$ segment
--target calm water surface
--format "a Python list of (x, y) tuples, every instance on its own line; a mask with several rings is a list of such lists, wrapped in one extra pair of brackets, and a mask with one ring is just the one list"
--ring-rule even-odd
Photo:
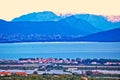
[(37, 57), (48, 58), (48, 57), (65, 58), (78, 58), (76, 57), (83, 58), (107, 58), (107, 59), (109, 58), (120, 59), (120, 42), (31, 42), (27, 43), (1, 43), (0, 46), (0, 59), (16, 59), (20, 58)]

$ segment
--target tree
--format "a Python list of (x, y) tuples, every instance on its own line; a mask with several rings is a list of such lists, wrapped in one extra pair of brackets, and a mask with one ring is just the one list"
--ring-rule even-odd
[(33, 74), (38, 74), (38, 72), (36, 71), (34, 71)]

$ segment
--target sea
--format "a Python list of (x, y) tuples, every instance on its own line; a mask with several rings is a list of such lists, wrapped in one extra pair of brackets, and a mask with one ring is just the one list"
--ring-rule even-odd
[(20, 43), (0, 43), (0, 60), (5, 59), (13, 60), (16, 59), (16, 60), (20, 58), (38, 58), (36, 57), (41, 58), (70, 58), (74, 59), (75, 58), (79, 58), (84, 59), (89, 58), (93, 59), (94, 58), (98, 59), (102, 58), (107, 59), (120, 59), (120, 42), (24, 42)]

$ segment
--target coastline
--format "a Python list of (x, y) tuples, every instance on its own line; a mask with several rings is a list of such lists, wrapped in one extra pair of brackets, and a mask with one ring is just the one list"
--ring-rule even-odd
[(41, 43), (48, 43), (46, 44), (51, 43), (55, 44), (53, 43), (59, 43), (57, 44), (62, 43), (120, 43), (120, 42), (99, 42), (95, 41), (97, 42), (87, 41), (70, 41), (72, 42), (68, 41), (50, 41), (52, 42), (48, 41), (49, 42), (46, 41), (44, 42), (10, 42), (0, 43), (1, 44), (22, 44), (20, 43), (25, 44), (34, 44), (32, 43), (37, 44), (41, 44), (39, 43), (43, 44)]

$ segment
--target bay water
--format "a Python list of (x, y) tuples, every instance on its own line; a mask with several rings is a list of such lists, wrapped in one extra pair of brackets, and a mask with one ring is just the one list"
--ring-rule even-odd
[(23, 43), (0, 43), (0, 59), (11, 59), (28, 58), (37, 58), (35, 57), (44, 58), (80, 58), (84, 59), (89, 58), (97, 58), (114, 59), (120, 59), (120, 42), (25, 42)]

